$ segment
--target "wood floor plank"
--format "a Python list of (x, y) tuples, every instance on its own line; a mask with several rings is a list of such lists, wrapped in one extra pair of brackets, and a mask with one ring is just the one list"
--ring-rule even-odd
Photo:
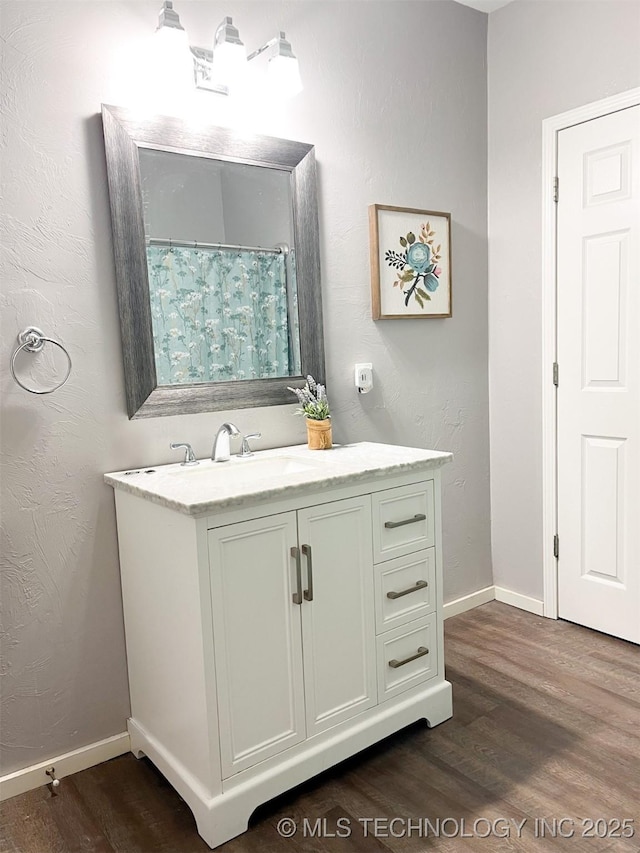
[[(548, 645), (541, 655), (539, 638), (535, 634), (519, 638), (517, 646), (519, 659), (525, 652), (530, 652), (530, 663), (547, 663), (552, 666), (555, 672), (562, 673), (571, 678), (578, 678), (581, 682), (613, 692), (615, 696), (627, 698), (631, 702), (640, 705), (640, 682), (634, 669), (629, 665), (612, 667), (609, 659), (594, 656), (588, 643), (575, 639), (570, 644), (565, 633), (563, 644)], [(494, 625), (483, 629), (483, 648), (499, 653), (506, 652), (513, 647), (513, 638), (511, 629), (506, 625)], [(461, 640), (464, 636), (464, 631), (456, 636)]]
[[(450, 766), (436, 768), (432, 761), (426, 759), (412, 746), (407, 744), (401, 748), (394, 747), (395, 767), (387, 762), (381, 762), (381, 767), (365, 767), (355, 775), (362, 790), (376, 789), (386, 801), (386, 811), (407, 821), (414, 821), (427, 818), (434, 827), (443, 826), (447, 820), (445, 832), (456, 833), (451, 839), (444, 834), (431, 840), (435, 849), (446, 851), (459, 849), (461, 839), (456, 830), (463, 832), (463, 825), (469, 830), (477, 820), (493, 822), (506, 816), (504, 804), (498, 802), (492, 794), (451, 771)], [(486, 850), (486, 840), (472, 834), (464, 839), (465, 851)], [(515, 837), (501, 839), (501, 849), (512, 851), (525, 851), (527, 847)], [(413, 845), (407, 849), (422, 849), (428, 836), (423, 833), (412, 837)], [(511, 817), (520, 818), (524, 817), (513, 808)]]
[[(386, 843), (387, 837), (383, 840), (370, 834), (367, 828), (370, 825), (353, 815), (343, 807), (337, 805), (323, 817), (323, 832), (326, 825), (325, 837), (332, 840), (332, 849), (337, 853), (390, 853), (391, 849)], [(330, 838), (332, 833), (336, 835), (335, 840)], [(348, 829), (349, 834), (344, 836)]]
[(620, 792), (610, 779), (605, 778), (605, 769), (596, 762), (589, 765), (583, 751), (578, 762), (574, 756), (559, 752), (546, 753), (544, 762), (536, 765), (536, 744), (505, 729), (499, 733), (491, 721), (489, 725), (479, 726), (472, 732), (475, 739), (493, 745), (496, 750), (508, 739), (511, 760), (520, 763), (529, 762), (534, 770), (526, 780), (529, 786), (547, 794), (549, 801), (548, 811), (540, 814), (555, 814), (555, 799), (558, 790), (563, 790), (563, 805), (571, 816), (591, 815), (599, 817), (607, 814), (622, 817), (635, 817), (625, 813), (629, 800), (629, 791)]
[(204, 853), (210, 849), (195, 831), (195, 824), (191, 811), (171, 786), (147, 759), (138, 760), (129, 755), (91, 768), (73, 777), (78, 791), (86, 806), (95, 816), (96, 821), (109, 841), (115, 853), (145, 853), (149, 849), (155, 853)]
[[(563, 621), (548, 620), (493, 601), (445, 622), (445, 659), (454, 694), (454, 718), (433, 729), (417, 723), (259, 808), (251, 819), (249, 831), (219, 848), (224, 853), (489, 853), (640, 853), (640, 648)], [(44, 787), (1, 804), (0, 853), (205, 853), (209, 849), (197, 833), (191, 811), (150, 762), (125, 755), (63, 780), (56, 799)], [(607, 837), (582, 838), (583, 818), (633, 819), (633, 838), (611, 837), (606, 823)], [(487, 821), (501, 828), (510, 821), (510, 837), (480, 837)], [(277, 827), (282, 818), (293, 818), (298, 829), (292, 838), (281, 838)], [(557, 824), (563, 817), (573, 821), (573, 835), (565, 837), (569, 823)], [(416, 831), (422, 819), (432, 821), (429, 827)], [(379, 819), (377, 835), (369, 820)]]
[(87, 808), (79, 795), (73, 777), (66, 778), (64, 796), (56, 795), (51, 797), (48, 801), (49, 810), (51, 814), (65, 845), (64, 849), (70, 853), (83, 853), (83, 851), (92, 851), (92, 853), (114, 853), (114, 849), (110, 844), (91, 810)]
[(537, 752), (542, 739), (554, 746), (553, 755), (545, 763), (545, 770), (549, 773), (553, 762), (559, 763), (566, 772), (574, 771), (583, 779), (595, 778), (597, 783), (607, 791), (616, 792), (621, 772), (626, 780), (624, 797), (640, 804), (640, 756), (621, 752), (613, 757), (610, 747), (601, 747), (596, 736), (584, 737), (578, 729), (570, 733), (559, 727), (551, 732), (546, 720), (537, 718), (521, 708), (506, 707), (496, 709), (489, 718), (482, 718), (472, 723), (475, 736), (502, 737), (506, 735), (514, 739), (514, 743), (527, 744), (527, 751)]
[(51, 816), (49, 801), (52, 795), (48, 787), (44, 786), (0, 803), (0, 853), (66, 853), (66, 844)]
[(494, 694), (490, 695), (477, 689), (477, 684), (471, 682), (462, 676), (453, 683), (453, 699), (455, 707), (455, 717), (457, 722), (463, 725), (468, 724), (481, 717), (493, 710), (500, 704), (499, 698)]
[(499, 672), (481, 660), (469, 658), (461, 646), (450, 650), (447, 657), (454, 662), (447, 667), (447, 673), (454, 685), (454, 697), (457, 682), (465, 683), (470, 690), (484, 696), (487, 702), (492, 696), (501, 706), (510, 707), (520, 705), (535, 710), (538, 716), (547, 719), (560, 727), (555, 733), (577, 729), (618, 754), (612, 757), (617, 761), (625, 755), (637, 755), (638, 743), (637, 732), (629, 734), (613, 727), (610, 720), (600, 718), (584, 706), (566, 705), (544, 690), (525, 682), (515, 681), (510, 677)]
[(545, 694), (557, 702), (563, 703), (576, 711), (584, 710), (596, 720), (607, 719), (608, 723), (634, 736), (637, 732), (640, 704), (632, 700), (590, 683), (556, 668), (548, 661), (544, 663), (527, 660), (526, 669), (522, 664), (522, 659), (514, 649), (508, 653), (504, 650), (491, 649), (487, 643), (479, 642), (473, 645), (467, 644), (461, 654), (465, 663), (470, 660), (483, 664), (489, 669), (502, 674), (513, 682), (513, 687), (517, 690), (519, 684), (525, 687), (532, 686), (535, 692)]

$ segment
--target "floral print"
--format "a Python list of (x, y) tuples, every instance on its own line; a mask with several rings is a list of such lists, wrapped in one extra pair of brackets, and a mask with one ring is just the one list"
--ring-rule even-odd
[[(300, 361), (295, 282), (295, 264), (293, 256), (264, 251), (147, 246), (147, 256), (153, 333), (158, 386), (300, 375)], [(287, 277), (291, 286), (291, 297), (287, 293)]]
[[(429, 294), (436, 291), (442, 271), (438, 264), (441, 258), (441, 244), (435, 245), (435, 231), (428, 222), (421, 225), (417, 240), (413, 231), (398, 239), (403, 251), (386, 250), (385, 257), (388, 265), (397, 271), (397, 279), (393, 282), (393, 287), (400, 287), (405, 297), (404, 303), (407, 308), (412, 297), (423, 310), (426, 302), (432, 300)], [(420, 279), (425, 287), (420, 287)]]

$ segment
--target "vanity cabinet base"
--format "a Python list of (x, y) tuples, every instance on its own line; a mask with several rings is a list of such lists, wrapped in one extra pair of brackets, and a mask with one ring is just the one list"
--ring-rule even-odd
[[(452, 717), (452, 690), (445, 678), (442, 599), (440, 456), (415, 470), (366, 474), (352, 482), (315, 485), (300, 493), (261, 497), (193, 516), (129, 490), (129, 479), (115, 491), (131, 707), (129, 729), (133, 754), (148, 756), (193, 810), (199, 833), (213, 849), (245, 831), (255, 808), (401, 729), (423, 719), (432, 727)], [(420, 456), (428, 451), (373, 446), (393, 460)], [(336, 460), (359, 454), (357, 449), (336, 450)], [(185, 475), (172, 466), (164, 477)], [(291, 450), (308, 462), (306, 452)]]
[(425, 720), (430, 728), (452, 717), (452, 690), (449, 682), (442, 680), (431, 686), (411, 689), (391, 702), (381, 704), (362, 714), (358, 718), (328, 730), (281, 754), (277, 763), (263, 762), (266, 766), (257, 765), (222, 783), (223, 792), (211, 798), (202, 786), (162, 744), (132, 718), (128, 722), (132, 751), (136, 757), (147, 756), (176, 789), (193, 812), (199, 833), (210, 847), (214, 848), (245, 832), (252, 814), (258, 806), (333, 766), (414, 722)]

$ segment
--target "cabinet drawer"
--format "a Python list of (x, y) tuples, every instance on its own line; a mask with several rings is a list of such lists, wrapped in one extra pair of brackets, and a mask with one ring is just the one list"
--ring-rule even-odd
[(436, 634), (436, 615), (433, 614), (386, 633), (377, 638), (378, 648), (378, 695), (379, 701), (387, 700), (437, 675), (437, 650), (435, 646)]
[(435, 548), (422, 551), (375, 565), (376, 601), (376, 632), (381, 633), (427, 615), (435, 609)]
[(434, 525), (434, 495), (433, 480), (417, 484), (388, 490), (373, 495), (374, 531), (374, 562), (381, 562), (434, 546), (435, 542)]

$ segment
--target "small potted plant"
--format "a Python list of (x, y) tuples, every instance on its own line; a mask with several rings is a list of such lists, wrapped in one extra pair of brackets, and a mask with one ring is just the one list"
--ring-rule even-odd
[(308, 444), (309, 449), (313, 450), (330, 449), (332, 445), (332, 432), (330, 410), (325, 387), (324, 385), (316, 383), (312, 376), (307, 376), (307, 380), (304, 388), (289, 388), (297, 397), (301, 407), (295, 412), (306, 417)]

